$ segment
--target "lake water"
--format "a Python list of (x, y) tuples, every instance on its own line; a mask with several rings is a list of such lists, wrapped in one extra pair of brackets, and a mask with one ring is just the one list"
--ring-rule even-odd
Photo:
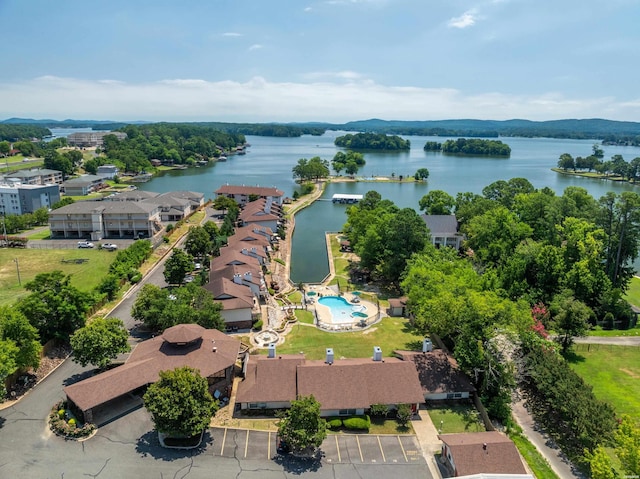
[[(363, 194), (370, 190), (375, 190), (401, 207), (418, 208), (418, 200), (430, 190), (441, 189), (454, 196), (459, 192), (481, 193), (482, 189), (494, 181), (516, 177), (526, 177), (536, 188), (549, 187), (561, 195), (567, 186), (581, 186), (597, 199), (607, 192), (640, 191), (637, 187), (629, 184), (561, 175), (552, 171), (562, 153), (568, 153), (574, 156), (588, 156), (595, 141), (539, 138), (501, 138), (511, 147), (512, 153), (510, 159), (447, 156), (440, 153), (426, 152), (422, 149), (426, 141), (446, 141), (444, 137), (406, 136), (411, 142), (411, 151), (399, 153), (365, 153), (366, 165), (357, 174), (362, 177), (387, 176), (412, 176), (418, 168), (426, 167), (431, 173), (426, 183), (392, 183), (366, 182), (329, 184), (322, 198), (328, 200), (336, 193)], [(319, 137), (282, 138), (247, 136), (247, 140), (251, 145), (246, 155), (229, 157), (228, 162), (221, 162), (198, 168), (168, 171), (146, 183), (138, 185), (140, 189), (162, 193), (174, 190), (189, 190), (203, 193), (206, 198), (215, 198), (214, 191), (224, 184), (275, 186), (291, 196), (296, 186), (292, 176), (292, 169), (300, 159), (317, 156), (330, 161), (338, 150), (332, 141), (345, 132), (330, 131)], [(328, 262), (324, 236), (325, 231), (339, 231), (346, 220), (344, 212), (347, 206), (335, 204), (329, 201), (318, 201), (296, 215), (296, 228), (293, 238), (291, 268), (291, 279), (295, 282), (320, 282), (328, 272)], [(605, 159), (619, 153), (627, 161), (640, 156), (640, 147), (604, 146)]]

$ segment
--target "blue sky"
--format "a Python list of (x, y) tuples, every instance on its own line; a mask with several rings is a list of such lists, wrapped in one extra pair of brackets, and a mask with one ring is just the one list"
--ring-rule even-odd
[(12, 117), (186, 121), (321, 121), (340, 122), (371, 118), (418, 120), (459, 118), (547, 120), (565, 118), (600, 118), (640, 121), (640, 22), (640, 0), (316, 0), (57, 0), (0, 0), (0, 40), (3, 66), (0, 70), (0, 118)]

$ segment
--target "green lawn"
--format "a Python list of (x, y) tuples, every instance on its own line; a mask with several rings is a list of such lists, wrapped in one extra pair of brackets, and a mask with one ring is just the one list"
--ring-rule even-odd
[(443, 434), (452, 433), (475, 432), (486, 431), (477, 411), (473, 405), (469, 403), (462, 402), (457, 404), (433, 405), (429, 405), (427, 408), (429, 414), (435, 427)]
[[(337, 359), (343, 356), (348, 358), (369, 357), (373, 355), (373, 346), (381, 346), (384, 355), (390, 356), (394, 349), (407, 349), (420, 350), (423, 336), (414, 332), (406, 320), (399, 318), (384, 318), (381, 322), (362, 332), (338, 333), (331, 333), (322, 331), (316, 328), (302, 325), (295, 325), (290, 333), (286, 336), (284, 345), (278, 346), (279, 353), (286, 354), (296, 354), (302, 351), (307, 359), (324, 359), (327, 347), (334, 348)], [(260, 352), (266, 354), (266, 350)]]
[(519, 434), (511, 434), (510, 437), (516, 446), (537, 479), (560, 479), (553, 471), (544, 457), (539, 452), (533, 444), (525, 437)]
[(630, 281), (629, 287), (624, 297), (627, 301), (636, 306), (640, 307), (640, 278), (634, 277)]
[(612, 404), (617, 414), (628, 414), (636, 418), (640, 418), (640, 348), (631, 346), (596, 345), (576, 344), (574, 348), (575, 355), (570, 360), (571, 366), (587, 383), (593, 387), (593, 391), (597, 398)]
[(301, 303), (302, 299), (302, 293), (298, 290), (297, 290), (287, 295), (287, 299), (293, 303)]
[(27, 237), (31, 240), (37, 240), (48, 239), (50, 236), (50, 229), (47, 227), (36, 233), (31, 234), (30, 235), (28, 231), (18, 236), (23, 236)]
[(298, 320), (302, 323), (309, 324), (314, 324), (314, 316), (312, 312), (307, 310), (294, 310), (295, 315)]
[[(23, 288), (25, 283), (34, 279), (37, 274), (59, 270), (66, 274), (71, 274), (71, 284), (84, 291), (89, 291), (98, 285), (107, 272), (109, 267), (115, 256), (113, 252), (103, 251), (96, 249), (0, 249), (0, 305), (9, 304), (30, 293)], [(62, 263), (61, 259), (77, 259), (84, 258), (90, 260), (82, 264), (68, 263)], [(18, 277), (15, 259), (17, 258), (22, 286), (18, 284)]]

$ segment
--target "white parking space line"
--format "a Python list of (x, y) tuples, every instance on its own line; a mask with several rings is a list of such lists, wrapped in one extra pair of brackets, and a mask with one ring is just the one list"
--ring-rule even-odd
[(357, 435), (355, 436), (358, 448), (361, 461), (362, 462), (364, 462), (362, 452), (360, 445), (360, 443)]
[(339, 436), (335, 435), (336, 449), (337, 447), (338, 462), (341, 462), (341, 458), (340, 449), (338, 441), (338, 437)]
[(249, 430), (247, 430), (245, 445), (244, 458), (248, 457), (247, 456), (248, 447), (249, 441)]
[(380, 439), (380, 436), (377, 436), (377, 439), (379, 446), (381, 454), (382, 454), (383, 462), (386, 462), (386, 458), (384, 453)]
[(407, 461), (408, 463), (408, 459), (404, 448), (400, 439), (400, 436), (397, 436), (398, 441), (404, 457), (406, 463)]
[(228, 429), (226, 427), (224, 430), (223, 440), (222, 438), (222, 444), (220, 452), (221, 457), (223, 455), (226, 438), (227, 432)]

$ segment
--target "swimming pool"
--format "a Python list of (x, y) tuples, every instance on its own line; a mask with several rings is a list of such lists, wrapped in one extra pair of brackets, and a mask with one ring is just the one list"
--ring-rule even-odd
[(318, 299), (318, 303), (329, 308), (332, 316), (332, 323), (337, 324), (351, 323), (360, 318), (367, 317), (366, 311), (366, 307), (359, 305), (352, 305), (342, 297), (334, 296), (326, 296)]

